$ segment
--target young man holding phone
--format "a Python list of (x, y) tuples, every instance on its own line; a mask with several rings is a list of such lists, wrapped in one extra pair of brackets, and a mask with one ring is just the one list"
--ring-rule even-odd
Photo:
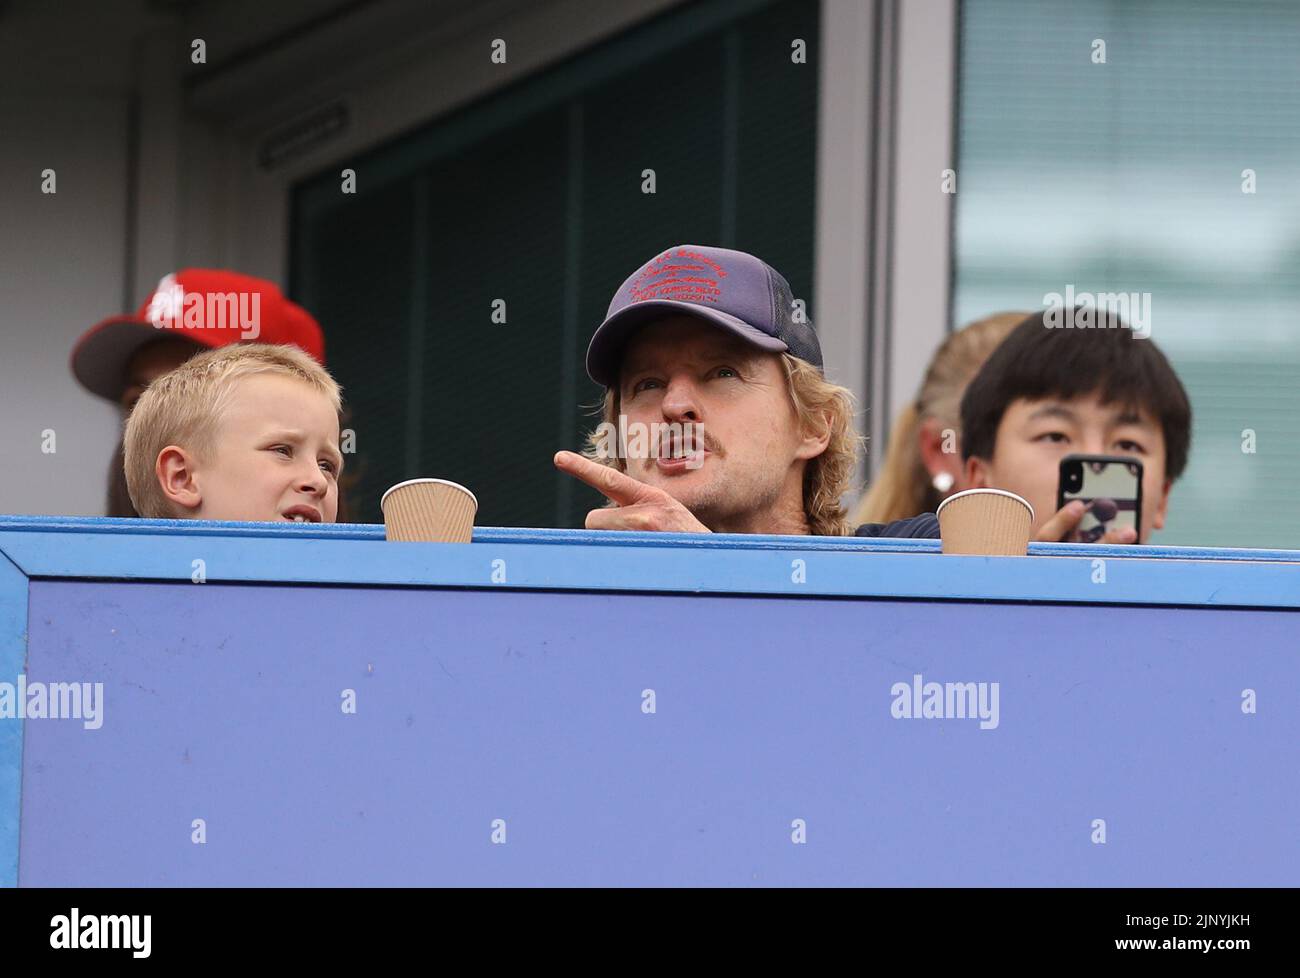
[[(990, 357), (968, 387), (961, 406), (963, 456), (970, 486), (1003, 488), (1024, 497), (1034, 508), (1033, 534), (1036, 541), (1089, 540), (1106, 543), (1146, 543), (1152, 531), (1164, 526), (1171, 486), (1184, 472), (1190, 448), (1191, 408), (1185, 390), (1168, 361), (1151, 340), (1138, 337), (1110, 312), (1091, 309), (1092, 328), (1065, 328), (1046, 310), (1021, 321)], [(1113, 498), (1062, 502), (1079, 493), (1080, 479), (1101, 472), (1109, 459), (1108, 486), (1129, 480), (1127, 489), (1113, 488)]]

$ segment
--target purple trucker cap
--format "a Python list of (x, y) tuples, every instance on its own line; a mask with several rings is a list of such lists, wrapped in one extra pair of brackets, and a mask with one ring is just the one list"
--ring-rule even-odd
[(617, 383), (623, 347), (634, 331), (648, 323), (676, 313), (699, 317), (762, 349), (774, 352), (787, 352), (823, 370), (822, 355), (816, 333), (805, 315), (797, 322), (790, 284), (776, 270), (750, 254), (728, 249), (683, 244), (665, 250), (626, 279), (610, 303), (605, 320), (593, 334), (586, 356), (586, 370), (593, 380), (610, 388)]

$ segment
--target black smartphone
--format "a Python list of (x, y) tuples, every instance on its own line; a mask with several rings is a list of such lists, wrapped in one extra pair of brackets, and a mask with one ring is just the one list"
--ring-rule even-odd
[(1140, 535), (1143, 465), (1136, 457), (1070, 454), (1060, 460), (1057, 511), (1073, 500), (1080, 500), (1087, 504), (1087, 510), (1072, 534), (1064, 539), (1069, 542), (1097, 542), (1111, 529), (1131, 527)]

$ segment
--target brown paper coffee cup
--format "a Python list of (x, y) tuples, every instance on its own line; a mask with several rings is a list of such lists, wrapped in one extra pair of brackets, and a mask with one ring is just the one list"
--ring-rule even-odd
[(388, 541), (470, 543), (478, 500), (471, 491), (456, 483), (440, 479), (425, 478), (405, 481), (390, 487), (380, 499)]
[(1027, 501), (1014, 493), (996, 489), (972, 489), (952, 494), (941, 503), (937, 511), (941, 532), (942, 552), (946, 554), (1026, 556), (1033, 520), (1033, 508)]

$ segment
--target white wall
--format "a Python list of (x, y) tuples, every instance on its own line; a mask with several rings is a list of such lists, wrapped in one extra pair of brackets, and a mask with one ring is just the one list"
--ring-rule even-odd
[[(73, 378), (67, 363), (74, 339), (88, 326), (120, 308), (123, 292), (122, 243), (125, 237), (126, 200), (125, 105), (121, 98), (53, 97), (36, 100), (5, 99), (0, 111), (5, 136), (0, 151), (0, 182), (4, 197), (0, 250), (0, 512), (101, 515), (109, 459), (118, 424), (117, 413), (108, 404), (84, 392)], [(57, 194), (41, 194), (40, 173), (46, 167), (56, 170)], [(42, 431), (55, 432), (54, 454), (42, 453)]]
[[(104, 50), (130, 43), (103, 4), (67, 3), (62, 16), (80, 23), (79, 33), (104, 45), (100, 48), (59, 29), (48, 4), (18, 3), (0, 9), (0, 513), (102, 514), (107, 468), (119, 425), (116, 410), (82, 391), (67, 364), (74, 338), (101, 317), (121, 311), (125, 289), (123, 256), (127, 208), (127, 144), (125, 136), (129, 94), (130, 58), (105, 59)], [(41, 194), (41, 170), (56, 170), (57, 194)], [(55, 453), (42, 453), (43, 431), (53, 430)]]

